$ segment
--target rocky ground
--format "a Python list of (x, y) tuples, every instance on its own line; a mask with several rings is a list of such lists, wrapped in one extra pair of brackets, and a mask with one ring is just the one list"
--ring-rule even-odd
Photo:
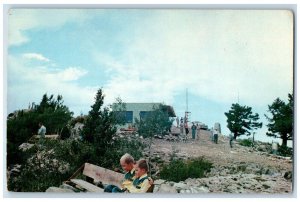
[(213, 163), (214, 167), (206, 178), (196, 179), (188, 179), (183, 182), (178, 183), (159, 180), (155, 182), (157, 185), (154, 191), (159, 193), (163, 192), (180, 193), (251, 193), (262, 194), (266, 193), (277, 194), (285, 194), (292, 193), (292, 174), (293, 166), (292, 159), (271, 154), (268, 150), (267, 145), (262, 143), (257, 143), (256, 148), (240, 146), (236, 141), (230, 149), (228, 137), (220, 135), (218, 144), (212, 143), (209, 131), (202, 130), (198, 132), (198, 139), (192, 140), (190, 136), (187, 141), (179, 141), (160, 139), (155, 139), (152, 148), (153, 156), (159, 157), (166, 161), (174, 154), (180, 158), (185, 159), (189, 159), (199, 157), (203, 157)]
[[(177, 182), (167, 181), (163, 179), (156, 178), (155, 183), (154, 193), (163, 194), (167, 193), (194, 194), (263, 194), (270, 194), (291, 195), (293, 192), (293, 160), (289, 157), (283, 157), (271, 154), (271, 150), (270, 145), (259, 142), (256, 143), (255, 147), (246, 147), (242, 146), (235, 140), (233, 144), (233, 148), (230, 148), (228, 137), (219, 135), (218, 145), (211, 141), (211, 137), (209, 131), (199, 130), (197, 140), (192, 140), (189, 135), (186, 141), (177, 136), (171, 135), (163, 137), (156, 136), (153, 141), (151, 155), (154, 162), (152, 165), (154, 176), (158, 176), (160, 168), (158, 165), (162, 162), (168, 162), (171, 158), (190, 159), (202, 157), (213, 163), (213, 167), (209, 173), (204, 178), (192, 179), (186, 179), (185, 181)], [(64, 184), (58, 188), (54, 187), (49, 188), (46, 192), (77, 192), (71, 187)], [(149, 150), (144, 152), (146, 159)], [(139, 138), (138, 135), (131, 135), (135, 138)], [(146, 143), (150, 140), (142, 140)], [(176, 133), (177, 128), (173, 128)], [(128, 134), (123, 135), (123, 137), (128, 136)]]

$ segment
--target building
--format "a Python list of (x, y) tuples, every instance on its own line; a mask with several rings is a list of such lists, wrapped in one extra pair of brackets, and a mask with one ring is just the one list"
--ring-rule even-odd
[(126, 108), (125, 116), (126, 122), (125, 126), (121, 126), (124, 127), (130, 127), (134, 125), (135, 123), (135, 119), (136, 119), (140, 120), (147, 116), (147, 114), (157, 108), (161, 105), (165, 106), (168, 112), (170, 118), (171, 117), (176, 117), (173, 107), (169, 106), (170, 105), (165, 105), (161, 103), (124, 103)]

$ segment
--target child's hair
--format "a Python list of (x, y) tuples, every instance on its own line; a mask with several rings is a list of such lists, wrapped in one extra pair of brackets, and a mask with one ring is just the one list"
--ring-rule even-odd
[(121, 158), (122, 161), (123, 159), (126, 164), (129, 164), (133, 163), (134, 164), (135, 163), (134, 159), (130, 154), (126, 153), (127, 154), (124, 154)]
[(147, 161), (144, 159), (140, 159), (137, 163), (137, 165), (140, 169), (144, 169), (147, 173), (149, 169)]

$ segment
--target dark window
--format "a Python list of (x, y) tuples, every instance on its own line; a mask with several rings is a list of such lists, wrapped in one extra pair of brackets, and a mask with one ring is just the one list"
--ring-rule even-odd
[(150, 116), (150, 111), (140, 111), (140, 120), (144, 120), (149, 114)]
[(120, 122), (124, 122), (125, 120), (125, 123), (133, 123), (133, 111), (116, 111), (115, 113), (117, 121)]
[(133, 111), (126, 111), (126, 123), (133, 123)]

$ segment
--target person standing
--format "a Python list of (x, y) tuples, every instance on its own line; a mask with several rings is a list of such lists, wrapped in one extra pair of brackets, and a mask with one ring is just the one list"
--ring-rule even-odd
[(214, 132), (213, 134), (214, 129), (212, 127), (210, 130), (210, 138), (213, 143), (214, 141)]
[(214, 141), (217, 145), (218, 141), (218, 132), (215, 128), (214, 133), (214, 137), (213, 135), (214, 139)]
[(193, 121), (192, 123), (191, 129), (192, 131), (192, 137), (193, 141), (195, 138), (197, 128), (195, 124), (194, 123)]
[(180, 135), (183, 136), (183, 131), (184, 127), (183, 120), (181, 117), (180, 124)]
[(177, 129), (179, 126), (179, 119), (180, 118), (176, 117)]
[(39, 128), (40, 127), (38, 131), (39, 139), (39, 143), (42, 144), (44, 143), (45, 136), (46, 132), (46, 128), (41, 121), (39, 124)]
[(185, 127), (186, 137), (186, 139), (189, 132), (188, 125), (188, 124), (189, 123), (185, 122), (184, 127)]
[(232, 149), (232, 144), (234, 137), (232, 134), (233, 133), (230, 133), (229, 138), (230, 149), (231, 147)]

